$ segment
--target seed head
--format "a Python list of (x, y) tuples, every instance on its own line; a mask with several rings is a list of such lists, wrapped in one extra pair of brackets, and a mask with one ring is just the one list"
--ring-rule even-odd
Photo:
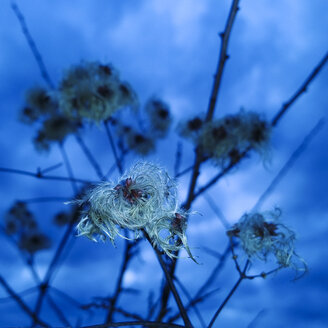
[[(107, 182), (103, 182), (93, 188), (80, 200), (76, 201), (83, 208), (80, 222), (77, 227), (78, 231), (78, 237), (84, 235), (92, 240), (97, 241), (97, 237), (103, 241), (108, 238), (113, 244), (116, 236), (117, 235), (123, 237), (120, 233), (120, 229), (127, 229), (134, 231), (136, 239), (142, 229), (146, 231), (154, 245), (160, 247), (169, 256), (173, 257), (173, 252), (184, 246), (191, 257), (185, 234), (186, 224), (183, 214), (179, 209), (177, 198), (177, 188), (175, 182), (161, 166), (147, 162), (137, 162), (119, 179), (117, 183)], [(161, 235), (162, 231), (166, 231), (170, 237), (164, 239)]]
[(121, 107), (128, 106), (135, 108), (137, 104), (137, 99), (136, 95), (129, 84), (120, 81), (118, 73), (111, 65), (103, 65), (96, 62), (87, 62), (73, 67), (68, 70), (60, 84), (59, 91), (59, 100), (60, 106), (63, 111), (68, 117), (76, 119), (81, 119), (85, 118), (97, 122), (108, 119)]
[(267, 260), (270, 253), (274, 256), (279, 267), (291, 267), (299, 271), (299, 265), (296, 264), (297, 260), (302, 262), (304, 265), (304, 261), (296, 254), (294, 245), (296, 237), (294, 232), (278, 221), (281, 211), (277, 208), (276, 211), (261, 213), (244, 214), (242, 217), (227, 233), (230, 238), (235, 237), (239, 238), (243, 249), (250, 260), (257, 258), (263, 261)]

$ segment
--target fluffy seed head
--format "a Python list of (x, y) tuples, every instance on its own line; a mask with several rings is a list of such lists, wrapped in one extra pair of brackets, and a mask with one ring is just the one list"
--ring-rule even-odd
[(59, 91), (60, 106), (64, 113), (68, 116), (75, 119), (81, 119), (85, 118), (94, 121), (99, 122), (110, 118), (113, 113), (123, 106), (129, 106), (135, 108), (137, 105), (137, 96), (128, 83), (120, 81), (118, 73), (111, 65), (103, 65), (96, 62), (90, 62), (74, 66), (68, 70), (60, 84)]
[(242, 247), (250, 260), (257, 258), (265, 262), (271, 253), (275, 258), (277, 263), (280, 267), (290, 267), (299, 270), (299, 266), (295, 263), (298, 261), (304, 262), (295, 252), (294, 244), (296, 239), (294, 232), (278, 221), (281, 211), (277, 208), (275, 211), (260, 213), (244, 214), (240, 220), (231, 229), (227, 231), (228, 237), (236, 237), (240, 239)]
[[(117, 234), (124, 238), (120, 233), (120, 229), (128, 229), (135, 232), (137, 238), (141, 229), (145, 230), (150, 237), (154, 245), (161, 247), (164, 252), (169, 256), (173, 257), (173, 252), (184, 246), (191, 257), (185, 234), (186, 223), (179, 209), (177, 198), (177, 188), (175, 182), (161, 166), (147, 162), (137, 162), (119, 179), (117, 183), (107, 182), (103, 182), (91, 189), (82, 199), (76, 202), (83, 207), (81, 220), (77, 227), (79, 236), (84, 235), (92, 240), (97, 241), (97, 237), (102, 240), (109, 239), (113, 243)], [(170, 237), (164, 239), (161, 234), (165, 229)], [(180, 241), (175, 240), (176, 235)]]

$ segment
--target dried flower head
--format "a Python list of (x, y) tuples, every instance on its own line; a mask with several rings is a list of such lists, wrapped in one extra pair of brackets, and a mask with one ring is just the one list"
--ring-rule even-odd
[(269, 255), (273, 255), (279, 267), (291, 267), (297, 270), (301, 270), (297, 262), (302, 262), (304, 268), (304, 261), (296, 254), (294, 245), (296, 237), (294, 232), (278, 221), (281, 212), (278, 208), (274, 211), (261, 213), (244, 214), (240, 220), (231, 229), (227, 231), (228, 237), (236, 237), (240, 239), (242, 247), (250, 260), (257, 258), (263, 261), (268, 259)]
[[(148, 234), (154, 245), (160, 246), (167, 255), (172, 257), (175, 250), (185, 247), (190, 256), (191, 256), (187, 243), (185, 234), (186, 224), (179, 213), (177, 198), (177, 188), (174, 180), (171, 179), (166, 171), (158, 165), (146, 162), (138, 162), (133, 166), (119, 179), (117, 183), (103, 182), (91, 189), (82, 199), (76, 202), (83, 207), (81, 220), (77, 227), (79, 236), (84, 235), (92, 240), (96, 241), (98, 236), (101, 240), (109, 239), (113, 244), (116, 235), (123, 237), (120, 233), (120, 229), (128, 229), (135, 232), (135, 239), (139, 236), (140, 230), (145, 230)], [(167, 239), (160, 238), (160, 233), (163, 229), (168, 231), (171, 237)], [(178, 235), (180, 242), (177, 242), (173, 237)], [(177, 215), (181, 221), (177, 224)]]
[(44, 234), (39, 231), (37, 223), (32, 213), (28, 209), (26, 203), (18, 201), (10, 208), (5, 217), (5, 230), (7, 234), (12, 236), (16, 240), (18, 245), (21, 249), (26, 251), (31, 254), (43, 249), (49, 248), (51, 245), (50, 239)]
[(7, 234), (11, 235), (17, 233), (25, 232), (36, 228), (37, 224), (32, 213), (29, 211), (25, 202), (18, 201), (14, 203), (14, 204), (5, 215), (5, 230)]
[(50, 92), (43, 88), (39, 87), (35, 87), (28, 90), (26, 96), (26, 106), (22, 110), (20, 114), (20, 119), (25, 123), (32, 123), (36, 121), (41, 117), (46, 115), (50, 115), (56, 112), (58, 106), (57, 102), (51, 94)]
[(68, 117), (76, 119), (81, 119), (85, 118), (97, 122), (110, 118), (115, 111), (124, 106), (129, 106), (133, 108), (137, 107), (137, 98), (135, 93), (129, 84), (120, 81), (118, 73), (111, 65), (103, 65), (96, 62), (87, 62), (73, 67), (68, 70), (60, 84), (59, 91), (59, 100), (60, 106), (63, 111)]
[(172, 120), (170, 113), (169, 106), (165, 103), (159, 99), (153, 98), (148, 101), (145, 108), (150, 120), (151, 130), (155, 136), (162, 138), (166, 136), (170, 127)]
[(191, 138), (194, 143), (202, 149), (203, 153), (213, 159), (217, 163), (222, 166), (238, 162), (241, 156), (246, 150), (253, 149), (261, 155), (265, 159), (268, 152), (269, 141), (271, 133), (270, 124), (262, 118), (258, 113), (242, 111), (234, 115), (228, 115), (222, 118), (207, 122), (203, 122), (200, 116), (180, 124), (178, 128), (181, 135), (188, 138)]
[(33, 254), (41, 250), (47, 249), (51, 247), (51, 242), (49, 238), (45, 235), (39, 232), (35, 231), (28, 234), (26, 234), (22, 235), (20, 239), (18, 244), (21, 249), (26, 251), (31, 254)]
[(40, 128), (37, 135), (34, 139), (34, 142), (36, 149), (41, 151), (49, 149), (52, 142), (61, 142), (65, 139), (67, 135), (71, 134), (77, 131), (79, 127), (79, 122), (70, 121), (67, 117), (59, 115), (54, 115), (48, 119), (43, 122), (41, 129)]
[(194, 142), (196, 143), (197, 142), (203, 126), (204, 125), (204, 121), (202, 117), (198, 116), (195, 117), (183, 122), (180, 122), (177, 128), (178, 132), (182, 137), (189, 138)]

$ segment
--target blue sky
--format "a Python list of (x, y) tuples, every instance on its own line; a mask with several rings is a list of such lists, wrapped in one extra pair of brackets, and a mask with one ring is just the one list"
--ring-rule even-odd
[[(138, 94), (141, 104), (154, 95), (162, 98), (169, 104), (176, 123), (181, 119), (206, 110), (217, 61), (220, 41), (217, 33), (223, 30), (231, 1), (159, 0), (93, 1), (89, 0), (69, 1), (59, 0), (55, 2), (36, 0), (31, 3), (18, 2), (53, 80), (57, 83), (65, 69), (84, 60), (111, 62), (120, 72), (122, 79), (129, 81)], [(297, 250), (308, 263), (309, 273), (297, 282), (291, 282), (293, 272), (281, 272), (267, 280), (244, 281), (217, 321), (224, 327), (246, 327), (262, 311), (257, 322), (250, 327), (286, 327), (292, 322), (295, 327), (327, 327), (328, 318), (325, 309), (328, 299), (328, 268), (325, 263), (328, 226), (326, 181), (328, 160), (327, 153), (328, 132), (326, 124), (291, 170), (263, 205), (262, 210), (271, 210), (276, 204), (282, 208), (284, 223), (298, 232)], [(242, 0), (229, 45), (229, 59), (226, 66), (216, 111), (216, 117), (239, 111), (241, 107), (263, 113), (270, 120), (285, 101), (289, 99), (327, 51), (328, 39), (327, 2), (319, 0), (282, 1)], [(36, 153), (31, 140), (35, 131), (17, 120), (19, 110), (23, 105), (26, 90), (37, 85), (44, 85), (37, 66), (8, 1), (2, 1), (0, 7), (0, 37), (2, 48), (0, 55), (0, 90), (2, 118), (0, 122), (0, 166), (35, 171), (37, 167), (45, 168), (61, 161), (58, 149), (54, 146), (48, 155)], [(270, 163), (264, 167), (256, 155), (244, 162), (209, 192), (232, 225), (246, 211), (251, 210), (259, 197), (306, 135), (322, 117), (326, 118), (328, 70), (326, 66), (302, 97), (290, 108), (273, 133)], [(92, 296), (107, 296), (113, 288), (123, 247), (119, 240), (116, 249), (109, 244), (100, 245), (79, 237), (57, 273), (53, 284), (85, 303), (90, 302)], [(177, 274), (192, 293), (197, 290), (197, 282), (202, 281), (214, 265), (213, 258), (201, 250), (204, 245), (222, 253), (227, 241), (223, 227), (204, 199), (200, 198), (194, 203), (193, 210), (202, 213), (189, 219), (188, 240), (202, 264), (196, 265), (186, 257), (180, 260)], [(72, 197), (70, 184), (37, 180), (29, 177), (1, 173), (1, 217), (15, 200), (44, 196)], [(153, 286), (159, 285), (162, 276), (152, 250), (142, 242), (142, 252), (132, 263), (125, 277), (125, 285), (147, 291)], [(0, 273), (17, 292), (33, 286), (33, 279), (18, 257), (17, 251), (0, 235), (2, 247)], [(237, 278), (232, 260), (227, 262), (225, 268), (214, 284), (221, 290), (199, 307), (207, 323)], [(95, 127), (86, 131), (85, 140), (104, 170), (114, 162), (103, 129)], [(65, 207), (61, 204), (33, 203), (30, 207), (36, 214), (42, 226), (57, 243), (63, 231), (51, 225), (52, 215)], [(76, 176), (92, 180), (97, 178), (72, 137), (66, 143)], [(159, 142), (157, 153), (147, 159), (162, 163), (172, 174), (175, 146), (177, 138), (173, 128), (168, 140)], [(1, 326), (24, 324), (30, 320), (23, 314), (18, 318), (10, 313), (16, 309), (14, 302), (0, 303), (2, 315)], [(136, 296), (123, 296), (120, 306), (143, 313), (147, 297), (145, 293), (138, 302)], [(44, 274), (54, 249), (37, 254), (37, 271)], [(192, 146), (185, 142), (182, 167), (188, 167), (194, 159)], [(199, 180), (200, 186), (218, 171), (215, 167), (205, 164)], [(178, 182), (181, 201), (185, 198), (190, 177), (186, 176)], [(100, 313), (88, 322), (85, 315), (83, 323), (100, 323), (105, 314)], [(33, 294), (23, 299), (32, 307), (35, 299)], [(43, 317), (54, 316), (45, 308)], [(64, 167), (54, 173), (65, 176)], [(0, 288), (0, 297), (6, 297), (5, 291)], [(197, 325), (198, 321), (192, 314), (191, 318)], [(132, 156), (127, 159), (127, 164), (134, 160)], [(72, 310), (71, 319), (77, 314)]]

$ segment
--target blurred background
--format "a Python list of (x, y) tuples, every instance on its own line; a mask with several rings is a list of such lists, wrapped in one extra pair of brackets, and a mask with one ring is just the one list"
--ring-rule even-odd
[[(119, 72), (122, 79), (129, 82), (137, 93), (141, 108), (150, 97), (159, 97), (169, 105), (174, 120), (168, 137), (156, 144), (156, 152), (144, 158), (163, 165), (173, 176), (177, 142), (182, 141), (182, 169), (189, 167), (194, 161), (193, 145), (177, 136), (176, 128), (179, 121), (206, 112), (220, 48), (219, 33), (223, 31), (232, 1), (162, 0), (147, 1), (143, 0), (109, 1), (100, 0), (48, 1), (35, 0), (31, 2), (17, 2), (53, 81), (57, 84), (70, 66), (86, 61), (110, 62)], [(223, 327), (287, 327), (291, 322), (296, 327), (327, 327), (328, 279), (327, 255), (328, 211), (327, 195), (328, 163), (327, 151), (328, 133), (327, 123), (309, 144), (300, 157), (262, 205), (262, 210), (271, 210), (276, 206), (282, 208), (282, 221), (297, 233), (296, 251), (307, 261), (309, 272), (299, 280), (293, 281), (294, 271), (286, 269), (268, 278), (243, 282), (218, 319), (217, 324)], [(328, 2), (318, 0), (280, 1), (242, 0), (231, 35), (228, 51), (230, 57), (226, 64), (216, 109), (215, 117), (236, 113), (242, 108), (262, 113), (269, 121), (301, 85), (328, 50)], [(33, 127), (18, 122), (19, 112), (24, 105), (26, 90), (36, 86), (46, 86), (9, 0), (0, 3), (1, 30), (0, 77), (1, 116), (0, 123), (0, 167), (36, 172), (62, 162), (59, 149), (55, 144), (48, 153), (37, 153), (32, 142), (36, 131)], [(321, 118), (326, 118), (328, 70), (325, 66), (308, 89), (287, 112), (273, 131), (270, 155), (264, 165), (254, 153), (207, 192), (231, 225), (252, 208), (298, 146)], [(108, 297), (114, 290), (124, 251), (124, 241), (117, 238), (116, 249), (109, 243), (94, 243), (87, 239), (73, 237), (62, 261), (51, 281), (51, 285), (71, 296), (78, 304), (73, 303), (56, 291), (49, 291), (61, 309), (69, 309), (66, 315), (72, 325), (100, 324), (105, 320), (106, 310), (97, 308), (82, 310), (80, 305), (92, 303), (95, 297)], [(40, 227), (52, 240), (52, 247), (35, 254), (36, 272), (43, 278), (65, 228), (53, 224), (53, 216), (69, 207), (63, 203), (74, 196), (70, 182), (45, 180), (0, 171), (0, 211), (2, 220), (16, 200), (28, 201), (28, 208), (35, 216)], [(199, 265), (188, 259), (186, 253), (181, 254), (176, 275), (193, 296), (218, 262), (205, 248), (223, 253), (228, 242), (223, 225), (204, 197), (199, 197), (191, 209), (198, 213), (190, 217), (187, 234), (192, 252), (198, 257)], [(134, 293), (123, 293), (118, 302), (120, 308), (142, 315), (147, 312), (149, 294), (153, 293), (156, 300), (162, 281), (162, 273), (153, 251), (143, 240), (139, 245), (140, 251), (129, 265), (123, 280), (124, 287), (133, 289)], [(15, 246), (1, 233), (0, 274), (17, 293), (32, 289), (21, 297), (33, 309), (37, 296), (34, 279)], [(207, 324), (239, 276), (232, 261), (229, 257), (211, 287), (220, 289), (197, 307)], [(91, 125), (84, 129), (83, 139), (105, 172), (115, 163), (103, 126)], [(0, 288), (0, 327), (27, 326), (31, 320), (8, 295), (5, 289)], [(73, 137), (68, 137), (65, 146), (76, 177), (97, 182), (97, 176)], [(219, 171), (214, 165), (204, 163), (198, 185), (203, 185)], [(178, 179), (180, 202), (186, 199), (191, 173)], [(56, 325), (62, 325), (46, 301), (40, 317)], [(127, 169), (139, 156), (129, 152), (124, 164)], [(68, 176), (63, 164), (50, 174)], [(60, 201), (38, 202), (38, 197), (62, 197)], [(202, 327), (193, 311), (189, 313), (196, 327)], [(115, 320), (127, 320), (122, 314), (115, 314)], [(120, 176), (116, 169), (110, 177), (115, 180)], [(176, 310), (175, 302), (171, 299), (172, 315)]]

